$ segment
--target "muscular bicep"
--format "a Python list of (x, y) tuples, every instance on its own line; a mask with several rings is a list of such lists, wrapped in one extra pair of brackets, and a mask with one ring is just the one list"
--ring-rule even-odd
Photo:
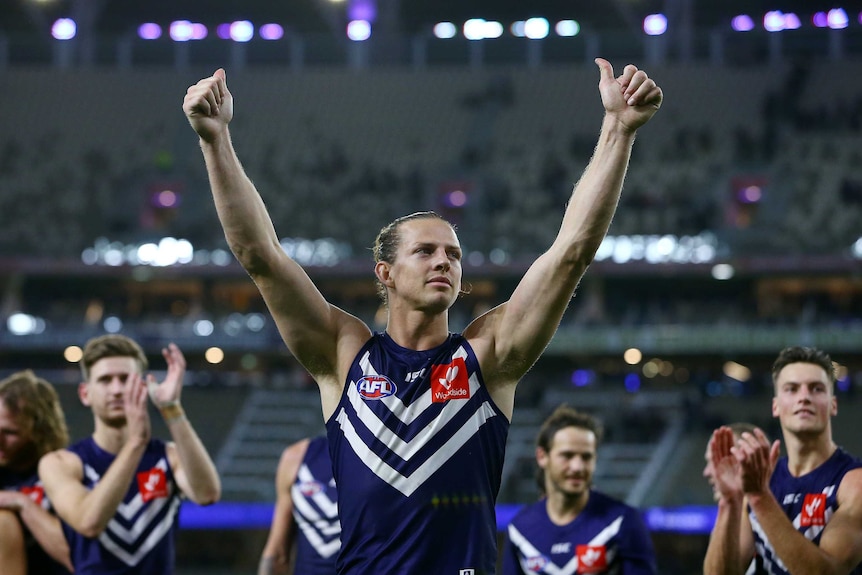
[(825, 526), (819, 545), (820, 549), (832, 559), (838, 568), (838, 572), (848, 572), (862, 561), (862, 469), (857, 469), (846, 474), (839, 487), (838, 496), (839, 507)]

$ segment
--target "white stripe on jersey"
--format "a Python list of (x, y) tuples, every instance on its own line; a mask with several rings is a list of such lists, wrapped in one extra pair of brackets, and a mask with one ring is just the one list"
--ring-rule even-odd
[[(409, 476), (405, 476), (393, 468), (370, 449), (361, 439), (350, 421), (344, 407), (340, 410), (336, 418), (347, 441), (358, 458), (374, 473), (384, 481), (408, 497), (455, 454), (479, 429), (487, 420), (496, 415), (488, 401), (482, 403), (476, 411), (452, 437), (437, 451), (427, 459)], [(399, 443), (408, 445), (392, 433), (391, 441), (396, 445), (394, 451), (408, 462), (423, 445), (419, 445), (414, 449), (406, 449), (403, 445), (399, 447)], [(431, 433), (424, 430), (411, 443), (421, 438), (422, 443), (429, 441), (440, 428), (432, 426)], [(385, 441), (382, 430), (378, 437)]]

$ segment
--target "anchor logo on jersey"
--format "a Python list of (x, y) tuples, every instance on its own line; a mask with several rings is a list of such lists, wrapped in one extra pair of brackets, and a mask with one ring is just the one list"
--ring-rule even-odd
[(585, 545), (578, 545), (576, 548), (576, 553), (578, 560), (578, 568), (577, 573), (582, 574), (601, 573), (607, 569), (607, 562), (606, 549), (604, 545), (599, 546)]
[(463, 358), (455, 358), (451, 363), (443, 365), (433, 365), (430, 376), (431, 384), (432, 402), (437, 403), (442, 403), (450, 400), (463, 399), (469, 399), (470, 395), (469, 382), (466, 365)]
[(138, 486), (142, 499), (145, 503), (157, 498), (163, 498), (168, 496), (166, 475), (164, 470), (157, 468), (153, 468), (147, 471), (137, 473), (137, 480)]
[(820, 493), (818, 494), (806, 494), (803, 503), (802, 510), (800, 516), (800, 525), (805, 527), (812, 526), (824, 526), (826, 522), (825, 520), (826, 500), (826, 494)]

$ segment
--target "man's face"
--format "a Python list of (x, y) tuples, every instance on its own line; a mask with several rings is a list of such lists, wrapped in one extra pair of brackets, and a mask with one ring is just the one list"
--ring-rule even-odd
[(19, 422), (20, 414), (16, 417), (7, 407), (4, 400), (0, 400), (0, 467), (5, 467), (17, 471), (23, 471), (35, 464), (35, 447), (32, 443), (32, 439), (26, 427)]
[(125, 425), (124, 396), (127, 383), (131, 377), (139, 373), (138, 363), (134, 358), (118, 356), (116, 357), (106, 357), (99, 360), (90, 368), (88, 380), (79, 386), (79, 394), (83, 403), (91, 408), (95, 416), (110, 425)]
[(784, 431), (800, 436), (816, 436), (825, 432), (829, 427), (831, 417), (837, 414), (837, 401), (833, 394), (831, 380), (823, 368), (816, 364), (800, 362), (789, 364), (780, 371), (775, 382), (775, 396), (773, 400), (773, 416), (778, 418)]
[(544, 469), (546, 489), (550, 495), (552, 491), (570, 497), (579, 497), (588, 492), (591, 487), (596, 465), (596, 438), (593, 432), (582, 428), (570, 426), (557, 431), (552, 439), (550, 450), (546, 452), (541, 448), (537, 448), (537, 462)]
[(413, 308), (435, 313), (447, 310), (457, 298), (461, 287), (462, 272), (461, 261), (462, 254), (458, 238), (451, 226), (444, 221), (434, 218), (406, 221), (399, 226), (399, 242), (395, 260), (388, 268), (388, 283), (391, 305), (397, 300), (404, 300), (410, 303)]

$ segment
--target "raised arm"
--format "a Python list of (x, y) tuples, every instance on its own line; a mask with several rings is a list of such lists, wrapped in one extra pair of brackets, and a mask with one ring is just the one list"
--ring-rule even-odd
[(711, 533), (708, 548), (704, 560), (704, 575), (742, 575), (754, 554), (754, 543), (750, 524), (745, 513), (745, 504), (739, 465), (731, 451), (734, 441), (733, 431), (727, 426), (715, 430), (710, 440), (708, 448), (714, 475), (715, 487), (719, 496), (716, 522)]
[(261, 556), (258, 568), (258, 575), (286, 575), (292, 572), (291, 566), (295, 548), (294, 544), (297, 532), (297, 526), (293, 516), (293, 504), (291, 490), (308, 445), (309, 440), (305, 439), (290, 446), (282, 454), (278, 466), (275, 484), (277, 497), (272, 520), (270, 532)]
[(39, 462), (39, 476), (48, 497), (61, 519), (85, 537), (94, 538), (99, 536), (113, 517), (134, 479), (136, 471), (150, 439), (150, 423), (147, 411), (147, 388), (140, 376), (135, 374), (130, 377), (124, 391), (124, 410), (127, 421), (127, 439), (106, 472), (90, 491), (83, 484), (83, 464), (76, 454), (63, 449), (45, 455)]
[(564, 214), (560, 230), (550, 249), (535, 261), (517, 287), (508, 302), (479, 318), (464, 333), (484, 351), (480, 352), (486, 382), (491, 388), (515, 384), (538, 357), (554, 334), (578, 283), (606, 234), (617, 205), (637, 129), (647, 122), (662, 104), (662, 92), (652, 79), (632, 65), (626, 66), (621, 76), (615, 79), (610, 63), (602, 59), (595, 59), (600, 71), (599, 89), (605, 113), (598, 142), (592, 159), (574, 190)]
[[(233, 116), (233, 98), (227, 87), (224, 69), (218, 69), (212, 77), (202, 79), (188, 90), (182, 107), (191, 125), (199, 136), (217, 212), (230, 248), (257, 285), (289, 349), (310, 372), (322, 389), (332, 383), (336, 388), (333, 392), (337, 398), (342, 382), (339, 373), (339, 356), (352, 358), (371, 333), (362, 322), (328, 303), (301, 267), (286, 255), (280, 244), (270, 217), (260, 196), (241, 166), (232, 144), (228, 126)], [(324, 411), (329, 398), (324, 394)]]
[(838, 489), (838, 508), (825, 526), (818, 546), (800, 533), (783, 511), (768, 487), (768, 482), (778, 453), (777, 442), (771, 445), (763, 433), (758, 429), (753, 434), (745, 433), (737, 448), (738, 458), (742, 464), (744, 489), (752, 510), (775, 553), (791, 574), (798, 575), (848, 575), (862, 560), (862, 468), (851, 471), (844, 476)]
[(164, 381), (158, 384), (152, 376), (148, 376), (148, 388), (151, 399), (159, 410), (171, 434), (173, 442), (167, 445), (167, 453), (177, 484), (187, 497), (196, 503), (203, 505), (215, 503), (220, 498), (221, 488), (220, 479), (213, 461), (185, 414), (180, 401), (183, 379), (187, 363), (182, 353), (176, 345), (172, 343), (161, 352), (167, 363), (167, 373)]

